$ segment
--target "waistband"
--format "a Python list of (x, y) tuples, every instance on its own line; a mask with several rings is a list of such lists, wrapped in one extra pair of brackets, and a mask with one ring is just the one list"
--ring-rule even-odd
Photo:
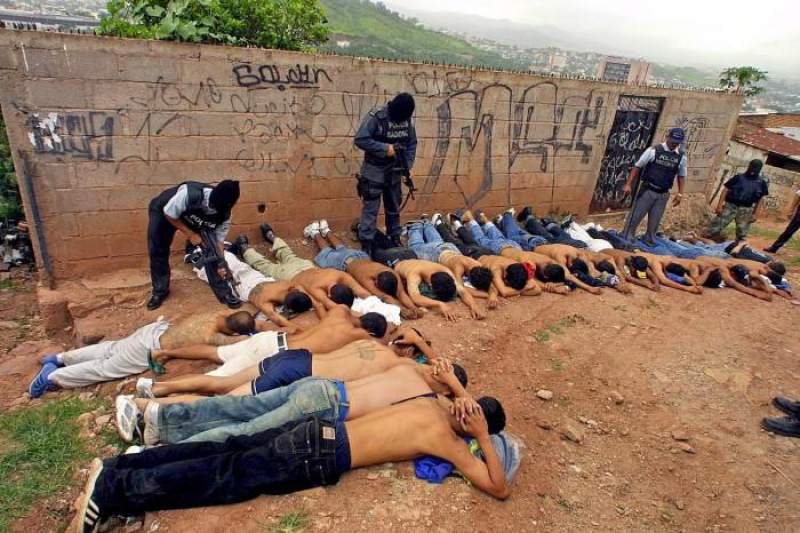
[(333, 381), (336, 387), (338, 392), (339, 408), (339, 413), (338, 422), (344, 422), (347, 418), (349, 411), (350, 403), (349, 403), (345, 385), (342, 381)]
[(650, 182), (644, 181), (643, 180), (642, 185), (643, 186), (650, 190), (654, 192), (661, 193), (665, 193), (669, 192), (669, 189), (664, 189), (651, 184)]
[(286, 332), (278, 332), (276, 339), (279, 353), (288, 349), (288, 345), (287, 336)]
[(344, 422), (338, 422), (333, 429), (335, 432), (335, 458), (336, 468), (339, 474), (349, 471), (351, 467), (351, 453), (349, 439)]

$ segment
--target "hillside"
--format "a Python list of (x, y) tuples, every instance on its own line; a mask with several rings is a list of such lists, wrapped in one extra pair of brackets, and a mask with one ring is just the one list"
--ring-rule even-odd
[[(521, 67), (493, 52), (482, 50), (459, 38), (423, 28), (412, 18), (405, 18), (387, 8), (381, 4), (375, 4), (366, 0), (321, 0), (327, 15), (331, 32), (330, 41), (321, 49), (342, 54), (359, 55), (397, 59), (404, 59), (512, 68)], [(344, 48), (336, 45), (337, 41), (349, 41), (350, 45)]]

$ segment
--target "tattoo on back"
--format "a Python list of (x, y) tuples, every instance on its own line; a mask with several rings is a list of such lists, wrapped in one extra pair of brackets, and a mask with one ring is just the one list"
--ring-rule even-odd
[(375, 359), (376, 353), (373, 347), (367, 346), (357, 346), (357, 354), (360, 359), (370, 361)]

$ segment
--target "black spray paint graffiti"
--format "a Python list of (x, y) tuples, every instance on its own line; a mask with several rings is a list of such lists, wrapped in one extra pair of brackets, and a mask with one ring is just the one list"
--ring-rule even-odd
[(390, 98), (389, 93), (385, 90), (380, 89), (379, 85), (375, 83), (368, 87), (366, 81), (361, 81), (359, 90), (354, 93), (344, 91), (341, 96), (343, 108), (349, 122), (349, 134), (354, 135), (358, 129), (362, 120), (369, 111), (386, 103)]
[(674, 125), (685, 129), (687, 138), (684, 149), (690, 162), (700, 160), (713, 158), (716, 154), (722, 142), (722, 133), (716, 136), (712, 134), (709, 127), (711, 121), (706, 117), (693, 117), (683, 116), (678, 119)]
[(49, 113), (45, 118), (36, 113), (29, 114), (28, 123), (30, 130), (28, 134), (30, 141), (36, 152), (63, 155), (68, 155), (73, 158), (100, 161), (113, 161), (113, 139), (115, 123), (114, 117), (104, 112), (87, 112), (62, 115), (55, 113)]
[(450, 71), (440, 74), (436, 69), (432, 73), (426, 72), (414, 72), (406, 76), (411, 87), (414, 95), (427, 96), (431, 97), (438, 96), (447, 96), (456, 92), (464, 91), (470, 88), (473, 80), (471, 72), (455, 71)]
[[(303, 65), (298, 64), (287, 68), (274, 65), (260, 65), (254, 71), (254, 66), (246, 63), (233, 66), (233, 72), (236, 77), (237, 84), (242, 87), (253, 88), (261, 86), (274, 86), (283, 92), (286, 88), (305, 89), (319, 88), (320, 79), (325, 78), (329, 83), (333, 83), (325, 69), (312, 67), (307, 64)], [(285, 77), (281, 73), (281, 68), (285, 68)]]
[[(605, 100), (591, 91), (583, 95), (561, 98), (554, 83), (547, 81), (530, 86), (515, 101), (513, 90), (505, 84), (492, 84), (480, 90), (463, 90), (452, 94), (437, 109), (438, 123), (437, 142), (429, 174), (431, 178), (425, 182), (424, 192), (429, 194), (434, 192), (446, 165), (454, 161), (453, 176), (467, 206), (473, 206), (493, 188), (495, 171), (508, 174), (521, 155), (540, 156), (539, 169), (543, 172), (549, 171), (551, 159), (564, 152), (578, 152), (582, 164), (589, 164), (594, 146), (586, 141), (587, 132), (598, 128)], [(507, 121), (507, 142), (494, 141), (497, 131), (495, 124)], [(468, 108), (470, 118), (463, 118), (454, 113), (454, 107), (463, 113)], [(479, 157), (479, 169), (468, 160), (474, 156)], [(467, 163), (466, 175), (462, 175), (461, 167), (462, 157)], [(506, 190), (510, 200), (511, 184), (509, 180)], [(568, 135), (562, 135), (561, 129), (571, 128)]]
[(145, 99), (131, 97), (130, 101), (142, 107), (151, 109), (158, 104), (171, 108), (187, 104), (193, 109), (202, 104), (209, 108), (221, 103), (223, 99), (223, 93), (217, 88), (217, 84), (213, 78), (207, 78), (205, 82), (200, 82), (195, 90), (185, 91), (178, 85), (165, 82), (163, 77), (159, 77), (155, 83), (147, 86), (151, 89), (151, 94)]

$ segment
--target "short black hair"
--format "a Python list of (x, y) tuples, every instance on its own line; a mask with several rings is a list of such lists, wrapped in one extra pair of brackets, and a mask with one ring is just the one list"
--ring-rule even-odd
[(616, 270), (612, 262), (604, 259), (596, 264), (596, 268), (601, 272), (605, 272), (612, 275), (616, 273)]
[(715, 269), (710, 272), (703, 286), (710, 288), (718, 288), (723, 280), (719, 269)]
[(782, 283), (783, 281), (783, 276), (775, 271), (769, 270), (766, 275), (767, 277), (773, 285), (778, 285)]
[(353, 290), (346, 285), (339, 283), (331, 287), (329, 298), (337, 304), (342, 304), (348, 307), (352, 307), (355, 297)]
[(786, 273), (786, 269), (785, 265), (781, 262), (777, 261), (770, 261), (767, 265), (771, 271), (783, 277)]
[(387, 271), (383, 271), (376, 276), (376, 285), (378, 289), (382, 291), (382, 292), (391, 296), (396, 296), (398, 291), (398, 281), (396, 276), (393, 272)]
[(527, 269), (520, 263), (513, 263), (506, 268), (504, 278), (506, 284), (513, 289), (518, 290), (524, 289), (528, 281), (529, 277)]
[(635, 255), (630, 257), (630, 263), (635, 270), (640, 271), (645, 271), (649, 268), (649, 264), (648, 259), (644, 257), (639, 255)]
[(492, 274), (490, 269), (481, 266), (477, 268), (477, 266), (470, 269), (468, 274), (468, 278), (471, 284), (478, 290), (483, 291), (487, 291), (490, 289), (492, 281)]
[(458, 364), (454, 363), (452, 365), (454, 374), (462, 386), (466, 388), (468, 383), (468, 377), (466, 372), (464, 368)]
[(209, 204), (219, 211), (225, 213), (229, 213), (240, 197), (240, 189), (238, 181), (230, 180), (223, 180), (212, 189), (209, 198)]
[(242, 335), (249, 335), (255, 333), (255, 319), (253, 315), (246, 311), (239, 311), (225, 317), (225, 324), (227, 328), (236, 333)]
[(677, 263), (671, 262), (665, 266), (665, 271), (674, 275), (681, 277), (685, 276), (689, 272), (686, 268)]
[(296, 290), (290, 290), (287, 294), (284, 300), (285, 307), (290, 311), (294, 313), (302, 313), (308, 311), (313, 305), (310, 297), (302, 291)]
[(506, 424), (506, 415), (502, 405), (496, 398), (485, 396), (478, 399), (477, 402), (480, 406), (487, 421), (488, 431), (490, 434), (494, 434), (498, 433), (504, 429)]
[(542, 279), (547, 282), (552, 282), (557, 283), (562, 282), (566, 279), (565, 274), (563, 267), (557, 264), (552, 263), (547, 265), (542, 269), (541, 274)]
[(456, 294), (456, 285), (454, 279), (450, 274), (443, 272), (436, 272), (431, 277), (431, 287), (437, 300), (445, 302), (452, 300)]
[(585, 274), (589, 274), (589, 269), (587, 264), (583, 259), (578, 258), (578, 259), (573, 260), (570, 266), (570, 271), (574, 273), (575, 271)]
[(733, 278), (740, 283), (746, 285), (748, 284), (749, 271), (747, 267), (741, 264), (738, 264), (730, 267), (730, 272)]
[(369, 312), (360, 317), (360, 321), (361, 327), (367, 331), (372, 337), (381, 338), (385, 335), (388, 325), (385, 317), (379, 313), (373, 312)]

